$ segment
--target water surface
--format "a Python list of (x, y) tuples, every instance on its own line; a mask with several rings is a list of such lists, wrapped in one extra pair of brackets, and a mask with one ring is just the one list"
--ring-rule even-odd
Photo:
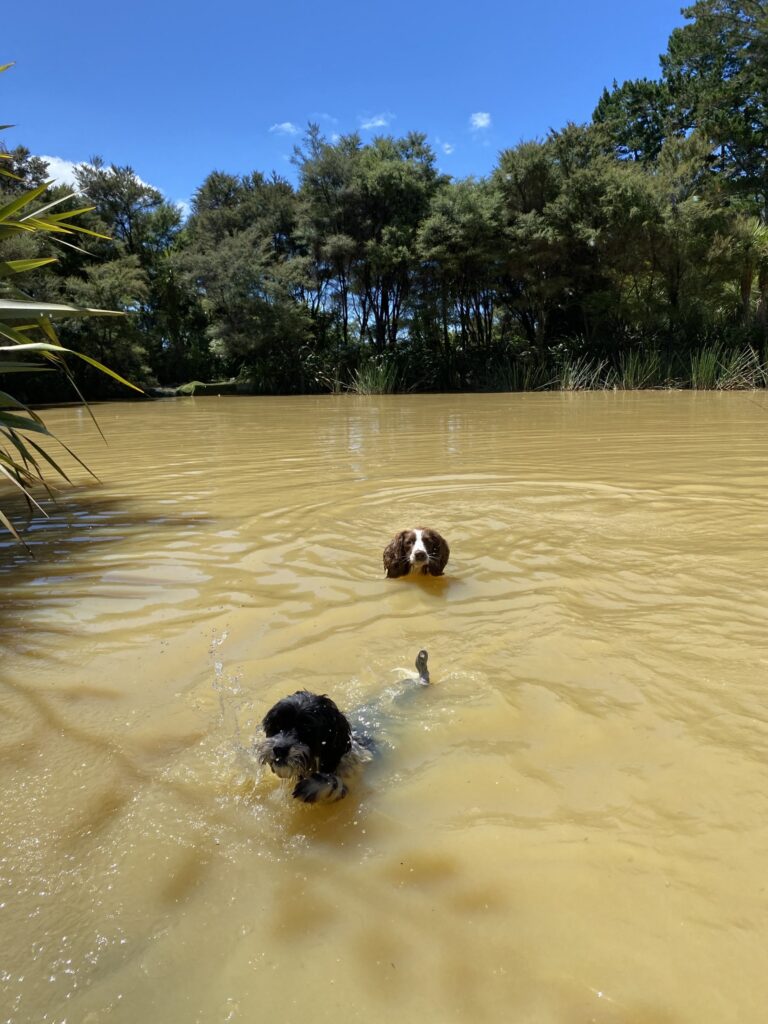
[[(195, 399), (98, 408), (105, 448), (80, 410), (51, 410), (46, 421), (90, 463), (102, 485), (77, 472), (48, 523), (36, 522), (29, 534), (35, 561), (5, 542), (0, 550), (0, 787), (0, 1017), (7, 1022), (282, 1022), (393, 1021), (669, 1024), (763, 1021), (768, 998), (766, 977), (768, 820), (768, 557), (766, 553), (768, 402), (762, 395), (636, 394)], [(328, 693), (346, 710), (379, 698), (382, 755), (345, 801), (328, 809), (299, 806), (255, 766), (249, 749), (259, 721), (274, 700), (300, 687)], [(384, 580), (380, 550), (397, 528), (423, 523), (441, 529), (453, 548), (445, 578), (422, 582)], [(389, 701), (407, 678), (421, 646), (429, 648), (433, 687)]]

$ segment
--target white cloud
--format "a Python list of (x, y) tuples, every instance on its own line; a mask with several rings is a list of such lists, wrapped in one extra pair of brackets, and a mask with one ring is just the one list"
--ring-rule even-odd
[(269, 133), (273, 133), (287, 135), (298, 135), (300, 130), (296, 125), (289, 121), (285, 121), (285, 122), (273, 124), (269, 129)]
[(442, 149), (445, 154), (448, 155), (452, 154), (455, 150), (455, 146), (452, 144), (447, 142), (442, 144)]
[(48, 165), (48, 176), (55, 180), (56, 184), (65, 185), (72, 187), (76, 187), (76, 183), (74, 171), (78, 164), (55, 156), (41, 155), (40, 159), (44, 160)]
[(487, 112), (477, 112), (470, 115), (470, 126), (472, 130), (481, 130), (490, 127), (491, 123), (491, 115)]
[[(54, 180), (55, 184), (77, 189), (77, 182), (75, 176), (75, 168), (82, 166), (91, 166), (88, 161), (75, 162), (54, 156), (46, 155), (40, 155), (40, 159), (44, 160), (48, 165), (48, 177)], [(147, 182), (134, 172), (135, 179), (140, 184), (148, 188), (153, 188), (162, 193), (162, 189)], [(177, 204), (188, 207), (184, 200), (179, 200)], [(104, 170), (108, 172), (111, 168), (105, 165)]]
[(388, 126), (394, 117), (392, 113), (380, 113), (360, 120), (360, 125), (362, 129), (369, 130)]
[(187, 220), (191, 213), (191, 205), (189, 201), (185, 199), (178, 199), (174, 201), (174, 205), (180, 209), (183, 220)]

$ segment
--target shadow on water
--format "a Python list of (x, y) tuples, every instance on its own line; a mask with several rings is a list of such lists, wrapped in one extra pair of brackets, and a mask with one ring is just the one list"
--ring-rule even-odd
[[(63, 853), (74, 860), (81, 858), (93, 843), (115, 842), (108, 834), (134, 813), (136, 802), (153, 794), (152, 799), (171, 808), (189, 824), (190, 829), (205, 822), (205, 832), (211, 835), (232, 829), (232, 805), (209, 788), (201, 785), (194, 771), (188, 777), (174, 772), (174, 766), (186, 752), (193, 752), (205, 744), (207, 733), (205, 726), (189, 726), (181, 733), (129, 740), (122, 732), (104, 733), (74, 715), (66, 693), (59, 688), (40, 688), (34, 678), (27, 681), (3, 681), (3, 688), (12, 701), (9, 726), (15, 726), (24, 707), (23, 718), (33, 727), (22, 734), (7, 733), (0, 742), (0, 764), (7, 771), (29, 772), (34, 778), (40, 767), (40, 759), (48, 760), (54, 750), (64, 748), (77, 752), (76, 761), (98, 771), (100, 779), (84, 801), (78, 803), (78, 810), (65, 815), (55, 825), (50, 838)], [(97, 698), (102, 703), (119, 704), (120, 695), (107, 689), (96, 692), (77, 688), (71, 698)]]
[[(29, 520), (22, 534), (29, 551), (9, 534), (0, 535), (0, 580), (3, 586), (0, 601), (0, 641), (9, 646), (26, 647), (21, 626), (27, 624), (29, 614), (41, 616), (75, 598), (99, 595), (98, 587), (117, 586), (120, 581), (114, 577), (119, 566), (117, 553), (123, 545), (132, 547), (130, 566), (145, 569), (157, 565), (158, 577), (164, 572), (160, 553), (171, 539), (182, 542), (211, 525), (213, 517), (197, 512), (150, 514), (136, 507), (134, 499), (127, 495), (102, 494), (89, 487), (72, 488), (51, 505), (48, 518), (37, 516)], [(25, 507), (22, 500), (4, 501), (4, 510), (16, 524), (24, 524)], [(63, 617), (57, 622), (55, 616), (45, 623), (45, 632), (71, 636), (71, 623)], [(174, 580), (156, 580), (172, 585)]]
[(128, 495), (105, 495), (88, 486), (72, 487), (46, 508), (48, 516), (36, 515), (30, 517), (24, 501), (12, 496), (3, 500), (3, 509), (19, 531), (27, 547), (20, 544), (8, 533), (0, 533), (0, 576), (17, 571), (23, 578), (42, 574), (46, 566), (58, 563), (64, 559), (77, 561), (82, 546), (104, 545), (133, 540), (140, 534), (163, 529), (184, 530), (211, 523), (213, 518), (194, 513), (150, 515), (132, 510), (133, 499)]

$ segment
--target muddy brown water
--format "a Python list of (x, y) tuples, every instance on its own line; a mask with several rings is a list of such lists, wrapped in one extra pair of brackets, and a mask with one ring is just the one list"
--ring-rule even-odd
[[(764, 1021), (768, 1004), (768, 643), (767, 507), (768, 399), (758, 394), (637, 394), (196, 399), (99, 407), (106, 448), (78, 410), (51, 410), (46, 420), (92, 467), (103, 483), (90, 486), (81, 470), (49, 523), (32, 528), (33, 562), (4, 541), (0, 553), (0, 790), (0, 1019), (5, 1022), (291, 1022), (388, 1021), (681, 1024)], [(250, 747), (260, 719), (273, 700), (300, 687), (329, 693), (346, 710), (379, 699), (381, 755), (343, 802), (328, 808), (301, 807), (254, 763)], [(446, 534), (453, 550), (445, 578), (418, 582), (383, 579), (380, 550), (396, 528), (430, 523)], [(420, 646), (429, 648), (433, 686), (398, 701)]]

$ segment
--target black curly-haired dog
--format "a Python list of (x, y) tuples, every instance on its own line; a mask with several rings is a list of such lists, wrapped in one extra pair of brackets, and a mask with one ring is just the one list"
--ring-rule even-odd
[(387, 577), (391, 578), (404, 576), (413, 573), (436, 576), (442, 576), (450, 554), (449, 545), (436, 530), (429, 528), (418, 528), (410, 530), (404, 530), (395, 535), (383, 551), (383, 561)]
[[(256, 753), (259, 762), (268, 766), (279, 778), (295, 780), (292, 796), (306, 803), (330, 803), (343, 798), (348, 792), (347, 782), (364, 764), (372, 759), (372, 740), (354, 733), (347, 718), (327, 695), (317, 695), (302, 689), (278, 701), (267, 713), (261, 723), (266, 737), (257, 744)], [(430, 681), (427, 666), (428, 652), (421, 650), (416, 661), (419, 683), (426, 686)]]

